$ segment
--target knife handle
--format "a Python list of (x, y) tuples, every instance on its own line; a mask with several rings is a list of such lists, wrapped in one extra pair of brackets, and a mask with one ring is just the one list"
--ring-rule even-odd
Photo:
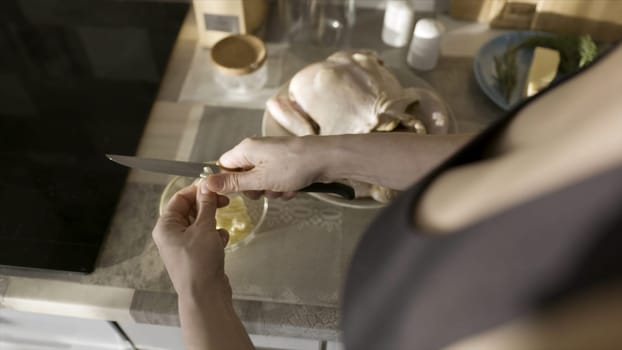
[(332, 183), (314, 183), (299, 190), (299, 191), (303, 192), (324, 193), (329, 193), (336, 194), (340, 196), (345, 199), (352, 200), (355, 198), (355, 192), (353, 188), (347, 185), (339, 183), (334, 182)]

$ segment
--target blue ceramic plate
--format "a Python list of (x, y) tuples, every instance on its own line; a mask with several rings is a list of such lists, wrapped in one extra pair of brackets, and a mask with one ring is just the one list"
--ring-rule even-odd
[(520, 31), (506, 33), (492, 39), (481, 47), (474, 60), (474, 75), (482, 91), (496, 104), (501, 108), (505, 110), (509, 110), (524, 99), (524, 91), (529, 68), (533, 55), (533, 50), (520, 50), (517, 54), (517, 81), (516, 86), (509, 100), (506, 100), (496, 81), (496, 71), (493, 57), (502, 55), (507, 49), (507, 48), (523, 41), (529, 37), (537, 35), (551, 35), (540, 32)]

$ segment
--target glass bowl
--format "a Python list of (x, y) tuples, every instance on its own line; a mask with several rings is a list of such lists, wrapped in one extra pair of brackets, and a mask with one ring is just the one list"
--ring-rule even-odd
[[(217, 209), (216, 215), (217, 227), (226, 229), (230, 234), (230, 238), (225, 249), (227, 251), (235, 250), (251, 241), (264, 220), (268, 209), (268, 200), (264, 198), (257, 200), (252, 200), (241, 194), (227, 194), (230, 200), (230, 204), (225, 207)], [(198, 181), (198, 179), (188, 177), (176, 176), (167, 184), (160, 197), (159, 212), (161, 216), (171, 197), (178, 191)]]

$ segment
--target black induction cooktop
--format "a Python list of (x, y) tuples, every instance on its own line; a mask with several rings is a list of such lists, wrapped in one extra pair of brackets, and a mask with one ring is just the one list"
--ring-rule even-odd
[(105, 153), (134, 154), (139, 142), (176, 37), (188, 8), (188, 4), (144, 1), (86, 0), (1, 0), (0, 5), (0, 265), (79, 272), (92, 271), (125, 182), (127, 171), (106, 159)]

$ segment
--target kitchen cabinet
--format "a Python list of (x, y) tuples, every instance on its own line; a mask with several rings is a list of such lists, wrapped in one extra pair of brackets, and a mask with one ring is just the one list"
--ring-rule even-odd
[[(121, 322), (119, 325), (128, 337), (134, 344), (137, 349), (146, 350), (184, 350), (181, 332), (180, 328), (174, 327), (142, 324), (127, 322)], [(318, 340), (268, 336), (264, 335), (255, 335), (251, 334), (250, 337), (257, 350), (318, 350), (322, 349), (322, 342)]]
[[(17, 311), (6, 309), (0, 309), (0, 350), (50, 350), (61, 349), (84, 350), (184, 350), (183, 342), (180, 328), (174, 327), (123, 322), (119, 323), (119, 331), (114, 325), (107, 321), (58, 316)], [(322, 350), (322, 341), (317, 340), (257, 335), (250, 335), (251, 339), (257, 350)]]
[(329, 341), (326, 345), (325, 350), (344, 350), (345, 348), (343, 344), (339, 342), (333, 342)]
[(131, 345), (108, 321), (55, 316), (10, 310), (6, 309), (0, 309), (0, 350), (36, 350), (59, 349), (86, 350), (126, 350), (133, 349)]
[[(0, 309), (0, 350), (50, 350), (61, 349), (84, 350), (184, 350), (181, 330), (177, 327), (173, 327), (124, 322), (118, 323), (119, 329), (109, 322), (100, 320), (94, 320), (17, 311), (6, 309)], [(257, 350), (322, 350), (322, 341), (318, 340), (281, 337), (250, 334), (251, 339)], [(329, 346), (328, 349), (341, 349)]]

